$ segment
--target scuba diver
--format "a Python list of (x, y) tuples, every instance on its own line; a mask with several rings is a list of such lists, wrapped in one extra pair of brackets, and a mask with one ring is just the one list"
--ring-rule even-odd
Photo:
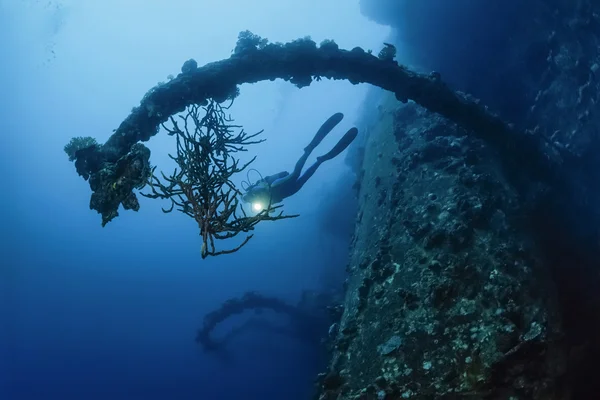
[(336, 113), (323, 123), (308, 146), (304, 148), (304, 153), (297, 162), (294, 169), (291, 173), (284, 171), (262, 178), (252, 185), (247, 182), (242, 182), (242, 187), (246, 192), (242, 198), (243, 201), (252, 204), (252, 208), (255, 212), (259, 212), (265, 209), (269, 209), (271, 205), (279, 203), (284, 199), (298, 192), (323, 162), (334, 158), (347, 148), (352, 141), (356, 138), (358, 131), (356, 127), (349, 129), (339, 142), (327, 153), (321, 156), (301, 175), (302, 170), (308, 158), (312, 152), (321, 142), (325, 137), (343, 118), (343, 113)]

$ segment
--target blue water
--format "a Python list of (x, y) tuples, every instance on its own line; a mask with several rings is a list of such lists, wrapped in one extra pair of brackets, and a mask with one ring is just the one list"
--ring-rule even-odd
[[(344, 38), (348, 43), (367, 39), (360, 32), (321, 23), (337, 11), (333, 8), (314, 20), (318, 26), (307, 31), (304, 21), (313, 11), (307, 6), (276, 11), (289, 20), (286, 32), (276, 36), (278, 23), (258, 13), (210, 29), (163, 1), (146, 8), (136, 2), (121, 7), (121, 2), (94, 3), (25, 1), (0, 3), (0, 25), (2, 64), (0, 76), (0, 236), (0, 399), (15, 400), (44, 399), (284, 399), (310, 399), (315, 377), (325, 366), (321, 347), (291, 337), (261, 330), (249, 330), (229, 341), (224, 352), (206, 353), (194, 340), (203, 316), (229, 299), (251, 290), (296, 304), (304, 290), (338, 289), (343, 281), (353, 209), (345, 191), (336, 199), (336, 182), (352, 176), (342, 157), (323, 166), (302, 192), (285, 204), (289, 213), (300, 213), (302, 218), (262, 224), (246, 248), (235, 254), (202, 260), (196, 223), (182, 214), (164, 215), (159, 208), (167, 204), (142, 198), (140, 212), (125, 211), (105, 228), (100, 227), (100, 216), (88, 209), (90, 192), (87, 182), (78, 176), (62, 149), (71, 137), (83, 135), (105, 140), (149, 88), (177, 71), (186, 58), (195, 57), (201, 65), (228, 56), (239, 30), (262, 27), (281, 41), (312, 34)], [(256, 149), (257, 167), (265, 174), (291, 168), (320, 124), (336, 111), (345, 112), (346, 118), (320, 152), (326, 151), (354, 122), (365, 89), (337, 81), (302, 91), (279, 84), (245, 86), (234, 114), (251, 132), (265, 128), (266, 145)], [(153, 164), (163, 165), (174, 142), (164, 134), (149, 141)], [(243, 316), (222, 324), (214, 335), (225, 335)], [(179, 33), (161, 27), (160, 20), (181, 21)], [(347, 10), (349, 17), (371, 24), (359, 15), (357, 6)], [(377, 44), (386, 32), (375, 29), (371, 40)], [(183, 2), (190, 12), (200, 12), (201, 5)], [(285, 323), (283, 316), (263, 315), (272, 322)], [(331, 223), (344, 225), (331, 230)]]

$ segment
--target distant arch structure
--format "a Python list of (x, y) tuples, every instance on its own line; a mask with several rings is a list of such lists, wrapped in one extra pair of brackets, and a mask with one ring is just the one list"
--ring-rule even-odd
[[(318, 343), (326, 337), (327, 329), (333, 321), (333, 314), (336, 309), (333, 303), (333, 299), (326, 293), (304, 291), (300, 302), (296, 305), (289, 304), (279, 298), (266, 296), (253, 292), (248, 292), (239, 298), (232, 298), (226, 301), (218, 308), (204, 316), (202, 327), (197, 331), (196, 342), (207, 351), (215, 350), (221, 348), (238, 334), (254, 329), (261, 329), (295, 338), (312, 343)], [(243, 324), (231, 329), (222, 339), (214, 339), (211, 334), (219, 324), (234, 316), (251, 310), (258, 312), (269, 310), (289, 317), (288, 324), (281, 326), (275, 325), (264, 319), (250, 319)]]
[(65, 146), (65, 150), (75, 165), (78, 173), (89, 182), (92, 193), (89, 207), (102, 214), (104, 225), (116, 216), (119, 206), (137, 211), (139, 206), (134, 190), (142, 188), (146, 183), (150, 174), (150, 150), (140, 143), (148, 140), (158, 133), (160, 125), (192, 104), (204, 104), (210, 99), (220, 102), (235, 98), (239, 93), (239, 84), (281, 79), (291, 82), (300, 88), (322, 79), (347, 80), (353, 84), (368, 83), (394, 93), (400, 102), (412, 101), (455, 122), (511, 157), (528, 159), (530, 170), (543, 179), (556, 179), (563, 155), (559, 150), (551, 146), (543, 135), (516, 129), (469, 95), (449, 89), (438, 73), (424, 74), (414, 73), (395, 61), (395, 48), (388, 44), (376, 55), (359, 47), (348, 50), (340, 49), (334, 41), (326, 40), (318, 45), (308, 37), (285, 43), (272, 43), (248, 31), (240, 32), (235, 49), (229, 58), (199, 67), (192, 58), (184, 63), (179, 74), (168, 82), (154, 87), (147, 92), (139, 104), (102, 145), (89, 137), (75, 137)]

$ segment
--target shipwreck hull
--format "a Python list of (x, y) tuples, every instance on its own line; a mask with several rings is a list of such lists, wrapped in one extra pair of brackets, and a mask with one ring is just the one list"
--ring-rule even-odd
[[(362, 129), (369, 133), (363, 150), (351, 156), (362, 160), (357, 179), (359, 208), (350, 256), (344, 312), (333, 342), (329, 368), (319, 379), (320, 399), (458, 399), (462, 398), (503, 399), (592, 399), (599, 388), (593, 377), (599, 347), (598, 266), (598, 181), (598, 92), (600, 25), (600, 3), (588, 1), (537, 1), (507, 8), (506, 25), (496, 22), (487, 41), (483, 29), (477, 41), (465, 36), (471, 48), (448, 55), (448, 43), (442, 39), (446, 28), (458, 25), (465, 15), (429, 14), (430, 20), (403, 25), (408, 13), (435, 6), (435, 0), (409, 5), (401, 1), (361, 0), (365, 14), (395, 28), (391, 40), (405, 49), (420, 69), (441, 71), (442, 78), (500, 111), (502, 117), (546, 137), (555, 146), (569, 149), (583, 161), (562, 166), (571, 186), (566, 190), (538, 180), (527, 159), (517, 159), (509, 150), (481, 140), (450, 121), (415, 104), (400, 104), (383, 91), (378, 100), (365, 103)], [(464, 1), (462, 12), (480, 11), (481, 2)], [(492, 41), (497, 47), (493, 53), (484, 49)], [(475, 34), (467, 28), (463, 35)]]

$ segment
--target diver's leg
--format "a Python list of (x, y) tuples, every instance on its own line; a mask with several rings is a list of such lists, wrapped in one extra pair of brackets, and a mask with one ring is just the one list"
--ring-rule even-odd
[(323, 123), (309, 144), (304, 150), (309, 153), (316, 148), (329, 132), (343, 119), (344, 115), (341, 113), (335, 113)]
[(318, 160), (314, 163), (300, 176), (301, 171), (305, 162), (310, 152), (305, 152), (297, 164), (296, 167), (292, 173), (284, 178), (276, 181), (271, 187), (272, 198), (275, 198), (279, 202), (288, 197), (298, 192), (306, 182), (316, 171), (319, 166), (324, 160)]
[(323, 162), (324, 161), (317, 160), (294, 182), (293, 189), (293, 193), (288, 194), (288, 196), (294, 194), (300, 190), (304, 185), (312, 176)]
[(343, 113), (337, 113), (333, 115), (326, 121), (321, 126), (311, 142), (304, 150), (304, 154), (299, 158), (292, 172), (285, 180), (289, 182), (290, 181), (298, 179), (307, 160), (311, 153), (314, 149), (325, 137), (343, 118)]
[(271, 183), (271, 192), (273, 197), (280, 200), (273, 202), (278, 202), (289, 196), (289, 192), (296, 192), (294, 188), (295, 183), (300, 176), (303, 167), (307, 160), (310, 154), (310, 151), (305, 151), (296, 164), (293, 171), (289, 174), (278, 179), (277, 179)]
[(284, 178), (285, 180), (289, 181), (298, 179), (307, 160), (311, 153), (310, 151), (305, 151), (301, 157), (298, 160), (291, 174)]
[(285, 184), (280, 186), (279, 187), (278, 183), (272, 186), (278, 194), (276, 195), (282, 199), (291, 196), (300, 190), (303, 186), (312, 176), (323, 162), (331, 159), (335, 157), (345, 150), (356, 137), (358, 132), (357, 128), (354, 127), (349, 130), (346, 133), (334, 147), (334, 148), (324, 155), (317, 158), (317, 161), (310, 166), (300, 177), (299, 174), (310, 152), (305, 152), (301, 166), (298, 169), (298, 164), (302, 161), (302, 157), (299, 161), (293, 173), (282, 180), (285, 180)]
[(278, 182), (280, 184), (290, 182), (298, 179), (308, 158), (314, 149), (324, 138), (343, 118), (343, 113), (336, 113), (323, 123), (309, 145), (304, 149), (304, 153), (298, 160), (291, 174)]
[(330, 160), (334, 158), (346, 149), (350, 144), (356, 137), (358, 133), (358, 128), (354, 127), (349, 129), (346, 133), (332, 149), (327, 153), (322, 156), (316, 158), (319, 162)]
[[(282, 199), (296, 193), (302, 186), (314, 173), (318, 167), (317, 163), (313, 164), (301, 177), (302, 170), (308, 158), (314, 149), (325, 137), (343, 118), (343, 113), (335, 113), (323, 123), (309, 144), (304, 150), (303, 154), (298, 160), (292, 172), (285, 177), (274, 182), (271, 188), (273, 193), (279, 193)], [(338, 153), (342, 151), (354, 138), (353, 136)], [(340, 144), (339, 142), (333, 149), (337, 149)], [(344, 141), (348, 133), (347, 133), (340, 142)], [(324, 157), (319, 163), (328, 159)]]

